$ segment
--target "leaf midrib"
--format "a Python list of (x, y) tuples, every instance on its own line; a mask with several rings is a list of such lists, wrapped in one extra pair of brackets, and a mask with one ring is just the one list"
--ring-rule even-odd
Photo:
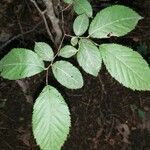
[(138, 17), (129, 17), (125, 18), (113, 21), (114, 22), (109, 23), (97, 28), (97, 29), (92, 32), (89, 36), (90, 36), (99, 30), (100, 30), (106, 27), (115, 23), (127, 20), (130, 20), (140, 18)]
[(25, 63), (10, 63), (12, 64), (1, 65), (4, 66), (32, 66), (39, 67), (45, 69), (43, 66), (41, 66), (33, 64), (29, 63), (31, 64)]
[[(82, 29), (81, 31), (82, 25), (83, 24), (85, 17), (84, 19), (84, 15), (82, 19), (82, 20), (79, 26), (79, 30), (77, 30), (77, 33), (78, 35), (83, 34), (81, 33)], [(79, 33), (80, 33), (81, 34), (79, 34)]]
[(66, 72), (60, 68), (56, 66), (54, 67), (58, 69), (65, 74), (67, 76), (73, 80), (77, 83), (80, 83), (76, 80), (70, 75)]
[[(92, 62), (92, 58), (91, 60), (92, 55), (90, 58), (90, 53), (89, 55), (88, 50), (85, 45), (88, 45), (85, 43), (86, 44), (82, 43), (83, 44), (83, 48), (84, 48), (90, 60), (90, 64), (93, 66), (95, 66)], [(99, 60), (99, 58), (97, 56), (96, 58)]]
[(83, 47), (84, 50), (85, 48), (85, 51), (87, 54), (90, 61), (90, 63), (93, 67), (95, 65), (93, 64), (89, 54), (87, 49), (84, 43), (82, 43)]
[(138, 73), (137, 75), (137, 72), (136, 72), (129, 66), (122, 61), (121, 62), (121, 58), (120, 60), (117, 56), (113, 55), (114, 54), (109, 51), (105, 51), (109, 53), (117, 59), (125, 66), (130, 70), (136, 75), (140, 78), (138, 79), (140, 79), (145, 82), (147, 82), (142, 78), (141, 77)]

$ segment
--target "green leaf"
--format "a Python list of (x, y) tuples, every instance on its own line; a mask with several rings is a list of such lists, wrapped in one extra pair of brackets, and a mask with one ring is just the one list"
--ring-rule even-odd
[(66, 61), (59, 61), (55, 62), (52, 66), (52, 70), (55, 77), (59, 83), (66, 87), (70, 89), (78, 89), (82, 87), (83, 85), (83, 79), (81, 74), (79, 70), (70, 63)]
[(74, 0), (73, 3), (74, 9), (75, 11), (78, 15), (82, 14), (86, 14), (88, 17), (92, 17), (93, 13), (93, 11), (91, 5), (88, 1), (89, 0)]
[(0, 62), (0, 72), (2, 77), (8, 79), (12, 80), (21, 79), (23, 78), (32, 76), (41, 72), (44, 70), (45, 70), (43, 61), (39, 58), (37, 54), (30, 50), (22, 48), (14, 48), (6, 55), (5, 56)]
[(60, 150), (62, 145), (63, 145), (69, 133), (70, 124), (70, 113), (68, 107), (63, 98), (61, 94), (53, 87), (47, 84), (37, 99), (34, 105), (33, 111), (32, 120), (33, 133), (37, 143), (40, 147), (43, 150)]
[(35, 45), (34, 50), (43, 60), (48, 61), (52, 61), (53, 57), (54, 57), (54, 53), (52, 49), (47, 43), (41, 42), (35, 42)]
[(64, 0), (65, 3), (72, 4), (73, 2), (73, 0)]
[(100, 69), (101, 68), (102, 60), (99, 50), (92, 42), (86, 39), (81, 39), (79, 42), (79, 50), (77, 54), (77, 60), (80, 66), (88, 73), (94, 76), (97, 76)]
[(60, 56), (64, 57), (65, 58), (69, 58), (76, 54), (78, 50), (72, 46), (71, 45), (67, 45), (65, 46), (60, 50), (59, 55)]
[(145, 117), (145, 112), (139, 109), (138, 110), (138, 114), (141, 119), (144, 119)]
[(95, 38), (108, 38), (111, 36), (118, 36), (116, 37), (122, 36), (126, 34), (135, 28), (136, 25), (141, 18), (142, 20), (142, 17), (136, 13), (136, 12), (129, 8), (125, 6), (117, 5), (116, 5), (104, 9), (97, 14), (90, 25), (89, 32), (89, 36)]
[(145, 60), (144, 60), (140, 54), (127, 47), (121, 45), (115, 44), (103, 44), (101, 45), (100, 46), (100, 52), (101, 52), (104, 63), (105, 64), (108, 71), (111, 75), (113, 77), (125, 86), (130, 88), (134, 90), (150, 90), (150, 69), (148, 65)]
[(88, 28), (89, 24), (89, 17), (88, 19), (87, 15), (83, 14), (81, 15), (79, 15), (75, 20), (73, 24), (73, 30), (75, 34), (75, 35), (80, 36), (84, 34)]
[(76, 46), (78, 43), (78, 38), (76, 37), (72, 37), (71, 40), (71, 44), (72, 46)]

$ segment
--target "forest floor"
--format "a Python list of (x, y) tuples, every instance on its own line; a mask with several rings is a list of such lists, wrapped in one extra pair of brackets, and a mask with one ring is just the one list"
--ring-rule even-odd
[[(72, 126), (69, 136), (62, 149), (65, 150), (150, 150), (150, 92), (133, 91), (124, 87), (111, 77), (103, 65), (102, 68), (97, 78), (92, 77), (81, 70), (85, 83), (84, 87), (79, 90), (69, 90), (61, 86), (50, 76), (50, 83), (59, 89), (64, 97), (70, 109), (72, 121)], [(31, 131), (32, 101), (27, 100), (24, 92), (20, 85), (17, 81), (11, 81), (0, 78), (0, 150), (38, 150)], [(52, 44), (47, 34), (41, 18), (36, 10), (32, 5), (29, 0), (1, 0), (0, 5), (0, 59), (14, 47), (24, 47), (32, 49), (35, 41), (43, 41)], [(150, 4), (149, 0), (142, 1), (136, 0), (131, 2), (128, 0), (96, 0), (91, 2), (95, 13), (107, 6), (114, 4), (123, 4), (132, 8), (145, 18), (140, 21), (136, 29), (126, 36), (119, 38), (112, 38), (108, 40), (103, 40), (100, 42), (116, 42), (130, 47), (142, 54), (142, 55), (150, 65)], [(45, 83), (45, 74), (41, 74), (22, 80), (28, 85), (27, 89), (27, 93), (35, 100)], [(68, 8), (63, 14), (63, 26), (66, 33), (73, 35), (72, 29), (72, 25), (75, 15), (72, 8)], [(65, 44), (68, 44), (70, 39), (66, 37)], [(70, 60), (77, 66), (78, 66), (75, 60)], [(60, 13), (56, 14), (62, 19)], [(64, 3), (62, 7), (67, 7)], [(27, 35), (27, 31), (31, 31)]]

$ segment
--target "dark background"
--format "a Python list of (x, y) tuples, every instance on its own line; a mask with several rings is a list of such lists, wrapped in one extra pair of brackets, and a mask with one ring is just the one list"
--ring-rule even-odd
[[(69, 137), (64, 145), (63, 150), (150, 150), (150, 92), (143, 92), (133, 91), (124, 87), (112, 78), (103, 65), (102, 68), (97, 78), (92, 77), (81, 70), (84, 78), (85, 84), (83, 88), (79, 90), (69, 90), (63, 87), (56, 82), (50, 73), (50, 78), (49, 83), (59, 89), (64, 97), (71, 111), (72, 125)], [(32, 102), (26, 100), (26, 98), (21, 88), (16, 81), (10, 81), (0, 78), (0, 150), (37, 150), (38, 148), (35, 143), (31, 129)], [(32, 49), (34, 45), (34, 41), (43, 41), (49, 43), (54, 49), (56, 51), (54, 46), (47, 34), (42, 19), (34, 7), (29, 0), (0, 0), (0, 56), (1, 58), (10, 51), (13, 47), (24, 47)], [(139, 22), (135, 30), (123, 37), (119, 38), (114, 38), (98, 41), (99, 43), (106, 42), (116, 42), (131, 47), (145, 58), (148, 63), (150, 63), (150, 12), (150, 0), (95, 0), (91, 1), (95, 14), (105, 7), (115, 4), (122, 4), (128, 6), (138, 12), (138, 13), (145, 18)], [(76, 16), (71, 6), (63, 13), (63, 20), (61, 10), (65, 8), (67, 5), (60, 1), (59, 6), (57, 0), (53, 2), (56, 14), (59, 19), (65, 33), (73, 35), (72, 27), (73, 21)], [(28, 83), (27, 94), (33, 97), (34, 101), (45, 84), (45, 74), (44, 73), (22, 80), (27, 83)], [(64, 44), (69, 44), (70, 38), (65, 38)], [(78, 67), (75, 59), (69, 60)], [(40, 0), (39, 3), (43, 7)]]

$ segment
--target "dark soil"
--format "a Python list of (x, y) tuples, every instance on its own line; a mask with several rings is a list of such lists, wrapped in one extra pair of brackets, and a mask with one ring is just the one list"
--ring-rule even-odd
[[(79, 90), (69, 90), (61, 86), (50, 76), (50, 84), (58, 88), (61, 92), (70, 108), (72, 121), (72, 125), (70, 134), (62, 149), (65, 150), (150, 150), (150, 92), (143, 92), (133, 91), (124, 87), (112, 78), (103, 65), (102, 68), (97, 78), (92, 77), (81, 70), (85, 83), (84, 87)], [(38, 150), (31, 131), (32, 102), (26, 100), (26, 98), (21, 88), (16, 81), (9, 81), (2, 78), (0, 80), (0, 150)], [(41, 18), (31, 4), (29, 0), (1, 0), (0, 5), (0, 50), (1, 58), (14, 47), (20, 47), (33, 48), (34, 41), (44, 41), (52, 44), (47, 34)], [(104, 42), (114, 42), (123, 44), (132, 47), (140, 53), (141, 53), (148, 63), (150, 62), (150, 50), (149, 52), (150, 44), (150, 32), (149, 28), (150, 24), (150, 4), (149, 0), (142, 1), (136, 0), (131, 2), (128, 0), (117, 1), (105, 0), (97, 0), (91, 1), (94, 9), (95, 13), (107, 6), (114, 4), (123, 4), (129, 6), (141, 14), (144, 18), (138, 25), (136, 29), (126, 36), (119, 38), (112, 38), (108, 40), (104, 40)], [(28, 90), (28, 94), (32, 96), (35, 100), (45, 84), (45, 74), (41, 74), (22, 80), (29, 84)], [(70, 8), (64, 12), (64, 29), (67, 34), (72, 34), (72, 23), (75, 15), (71, 8)], [(25, 35), (21, 34), (33, 28), (38, 24), (39, 24), (36, 29)], [(65, 43), (69, 43), (69, 39), (65, 39)], [(76, 62), (72, 60), (75, 65), (78, 66)], [(62, 6), (65, 7), (64, 3)]]

